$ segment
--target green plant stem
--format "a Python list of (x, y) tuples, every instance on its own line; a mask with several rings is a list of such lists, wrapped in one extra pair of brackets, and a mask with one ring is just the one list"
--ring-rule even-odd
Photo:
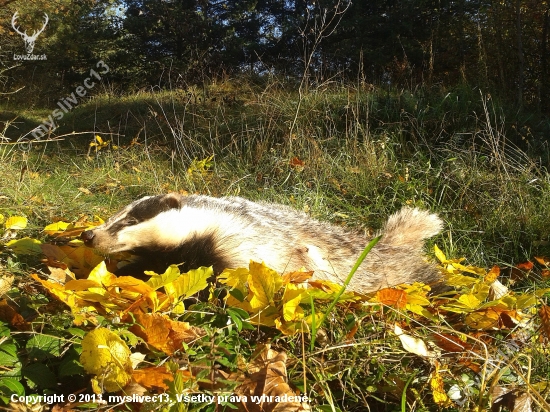
[(317, 330), (320, 329), (325, 320), (333, 309), (341, 296), (344, 292), (349, 284), (355, 273), (373, 247), (377, 244), (381, 237), (381, 234), (371, 240), (361, 254), (345, 280), (342, 287), (336, 295), (326, 311), (318, 325), (314, 327), (315, 323), (312, 323), (312, 337), (310, 346), (310, 350), (313, 351), (315, 340)]

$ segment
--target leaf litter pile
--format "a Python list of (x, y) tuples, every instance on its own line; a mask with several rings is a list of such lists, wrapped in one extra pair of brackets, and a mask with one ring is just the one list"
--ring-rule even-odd
[[(465, 259), (449, 259), (436, 245), (435, 254), (446, 277), (447, 291), (430, 294), (430, 286), (418, 283), (382, 289), (366, 297), (350, 292), (340, 293), (341, 285), (311, 279), (313, 272), (302, 271), (281, 275), (260, 263), (251, 261), (248, 268), (226, 269), (212, 286), (212, 268), (201, 267), (182, 274), (174, 264), (161, 274), (149, 272), (147, 282), (130, 276), (117, 277), (111, 272), (133, 258), (125, 253), (104, 259), (77, 239), (80, 233), (102, 223), (101, 219), (54, 223), (45, 227), (46, 241), (23, 236), (28, 220), (21, 216), (0, 217), (3, 249), (0, 271), (0, 403), (8, 410), (21, 410), (20, 397), (53, 394), (62, 395), (52, 404), (36, 397), (36, 401), (57, 411), (108, 409), (113, 410), (293, 411), (310, 410), (390, 410), (400, 405), (402, 410), (505, 410), (516, 411), (549, 410), (547, 344), (550, 334), (550, 307), (545, 303), (550, 289), (524, 287), (522, 292), (512, 292), (505, 284), (535, 276), (550, 277), (550, 262), (542, 256), (509, 270), (505, 277), (497, 265), (489, 270), (462, 264)], [(30, 276), (20, 266), (38, 255), (42, 262)], [(326, 308), (336, 298), (338, 302), (333, 311)]]

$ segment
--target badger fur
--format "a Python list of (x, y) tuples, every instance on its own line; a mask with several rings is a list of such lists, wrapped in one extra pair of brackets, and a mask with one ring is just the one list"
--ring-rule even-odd
[[(184, 196), (176, 194), (143, 197), (129, 205), (100, 226), (82, 233), (85, 244), (105, 254), (127, 251), (140, 257), (145, 269), (162, 273), (171, 264), (182, 264), (182, 269), (187, 270), (201, 266), (213, 266), (215, 274), (226, 268), (248, 267), (250, 260), (262, 262), (280, 273), (294, 271), (303, 267), (314, 272), (313, 278), (342, 283), (370, 239), (360, 233), (315, 220), (289, 207), (270, 203), (254, 202), (238, 197), (215, 198), (201, 195)], [(348, 288), (359, 293), (366, 293), (397, 284), (419, 281), (428, 284), (437, 282), (439, 278), (438, 269), (425, 261), (422, 254), (423, 241), (439, 233), (442, 228), (442, 221), (437, 215), (414, 208), (403, 208), (388, 219), (382, 231), (383, 236), (356, 272)]]

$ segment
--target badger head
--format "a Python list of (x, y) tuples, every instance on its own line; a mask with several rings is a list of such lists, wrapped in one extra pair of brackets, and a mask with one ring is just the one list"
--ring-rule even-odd
[(182, 206), (183, 198), (175, 193), (156, 196), (147, 196), (132, 203), (109, 219), (103, 224), (91, 230), (83, 231), (81, 238), (87, 246), (95, 248), (100, 252), (106, 254), (128, 251), (139, 254), (140, 251), (160, 251), (175, 247), (181, 243), (184, 232), (181, 226), (181, 220), (177, 216)]

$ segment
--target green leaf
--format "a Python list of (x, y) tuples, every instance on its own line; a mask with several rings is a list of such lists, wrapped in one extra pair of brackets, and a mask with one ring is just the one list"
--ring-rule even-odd
[(83, 367), (80, 363), (78, 359), (79, 355), (76, 355), (76, 357), (70, 357), (65, 359), (60, 363), (59, 370), (59, 377), (79, 375), (83, 375), (85, 372)]
[(229, 290), (229, 294), (241, 302), (244, 302), (245, 298), (245, 296), (242, 291), (236, 288), (234, 288)]
[(67, 329), (67, 331), (73, 336), (80, 337), (78, 338), (82, 338), (84, 337), (86, 333), (84, 330), (77, 328), (72, 327)]
[(7, 404), (10, 402), (10, 397), (13, 395), (21, 396), (25, 395), (25, 390), (19, 379), (7, 377), (3, 378), (0, 378), (0, 400)]
[[(235, 324), (239, 332), (242, 330), (243, 323), (242, 320), (241, 314), (236, 311), (232, 308), (227, 308), (227, 313)], [(248, 314), (246, 314), (246, 317), (248, 317)]]
[(26, 347), (29, 351), (29, 357), (39, 360), (47, 359), (47, 358), (60, 356), (61, 352), (61, 341), (59, 338), (47, 335), (38, 334), (32, 337), (27, 343)]
[(15, 344), (11, 342), (7, 341), (0, 345), (0, 366), (10, 367), (19, 361), (17, 354), (17, 348)]
[(28, 238), (30, 237), (26, 237), (21, 239), (15, 239), (10, 241), (5, 245), (8, 247), (16, 254), (20, 255), (24, 255), (41, 254), (42, 250), (40, 246), (41, 242), (39, 240)]
[(33, 388), (35, 387), (44, 388), (55, 388), (56, 386), (57, 378), (53, 372), (44, 364), (40, 363), (35, 363), (30, 365), (26, 366), (22, 369), (22, 374), (26, 379), (29, 386)]

